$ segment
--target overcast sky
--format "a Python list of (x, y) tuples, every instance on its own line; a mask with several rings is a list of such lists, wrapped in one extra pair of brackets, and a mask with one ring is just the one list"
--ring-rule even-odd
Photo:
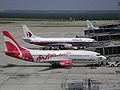
[(120, 1), (120, 0), (0, 0), (0, 10), (117, 10), (119, 9), (118, 5), (118, 1)]

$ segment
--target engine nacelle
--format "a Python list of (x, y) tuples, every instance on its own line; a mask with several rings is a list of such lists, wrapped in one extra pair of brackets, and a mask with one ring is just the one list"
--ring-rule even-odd
[(63, 60), (59, 62), (59, 65), (63, 67), (68, 67), (72, 65), (72, 61), (70, 60)]

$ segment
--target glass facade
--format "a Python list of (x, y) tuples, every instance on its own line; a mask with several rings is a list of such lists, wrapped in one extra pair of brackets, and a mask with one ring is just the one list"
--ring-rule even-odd
[(90, 38), (97, 40), (95, 41), (99, 41), (112, 40), (120, 40), (120, 33), (116, 34), (110, 34), (97, 36), (93, 36)]
[(95, 49), (95, 51), (103, 55), (109, 55), (120, 54), (120, 46), (112, 46), (114, 47), (111, 46), (109, 47), (99, 47)]
[(102, 34), (100, 33), (105, 34), (109, 34), (120, 33), (120, 28), (102, 28), (100, 29), (94, 29), (88, 30), (84, 30), (85, 35), (92, 36), (96, 34)]

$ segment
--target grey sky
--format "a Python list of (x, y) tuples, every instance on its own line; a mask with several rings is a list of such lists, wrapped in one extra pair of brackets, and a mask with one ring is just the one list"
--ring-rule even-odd
[(120, 9), (118, 7), (118, 0), (0, 0), (0, 10), (116, 10)]

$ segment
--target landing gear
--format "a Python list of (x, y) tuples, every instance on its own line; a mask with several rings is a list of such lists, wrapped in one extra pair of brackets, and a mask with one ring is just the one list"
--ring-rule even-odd
[(101, 66), (102, 64), (104, 66), (108, 64), (106, 61), (102, 61), (97, 64), (99, 65)]
[(62, 68), (71, 69), (72, 67), (72, 65), (68, 66), (62, 66), (58, 63), (53, 63), (51, 67), (54, 68)]
[(53, 63), (51, 67), (54, 68), (60, 68), (60, 67), (59, 63)]

